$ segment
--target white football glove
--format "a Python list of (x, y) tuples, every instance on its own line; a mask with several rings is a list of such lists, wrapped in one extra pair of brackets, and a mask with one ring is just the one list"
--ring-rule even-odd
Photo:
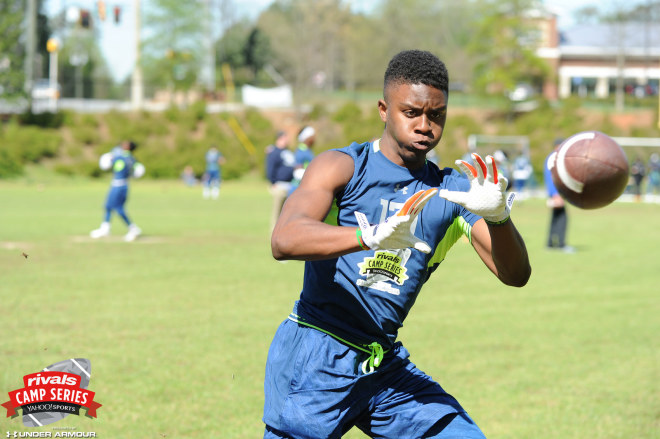
[(104, 153), (106, 154), (102, 154), (99, 160), (99, 165), (100, 169), (105, 171), (109, 170), (112, 165), (113, 158), (113, 154), (111, 153)]
[(370, 225), (365, 215), (360, 212), (354, 212), (362, 233), (362, 239), (365, 245), (373, 250), (386, 249), (400, 249), (412, 247), (427, 254), (431, 252), (430, 246), (425, 242), (416, 237), (411, 231), (411, 227), (424, 206), (436, 193), (437, 189), (433, 188), (417, 192), (409, 198), (401, 209), (395, 214), (387, 219), (382, 223), (374, 225)]
[(133, 177), (136, 178), (140, 178), (144, 175), (146, 170), (144, 166), (141, 163), (137, 162), (133, 165)]
[(486, 162), (477, 154), (473, 153), (472, 156), (476, 164), (476, 168), (465, 161), (459, 160), (455, 162), (468, 177), (471, 186), (468, 192), (452, 191), (445, 189), (440, 190), (439, 196), (449, 201), (461, 205), (470, 211), (481, 216), (489, 223), (504, 223), (509, 217), (515, 195), (512, 191), (507, 198), (506, 191), (508, 180), (504, 177), (498, 177), (497, 168), (492, 156), (486, 156)]

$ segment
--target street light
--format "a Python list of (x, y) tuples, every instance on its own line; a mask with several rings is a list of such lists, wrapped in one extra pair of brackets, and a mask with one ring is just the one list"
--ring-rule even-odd
[(52, 112), (57, 112), (57, 102), (59, 97), (58, 76), (58, 57), (59, 43), (57, 39), (53, 38), (49, 38), (47, 42), (47, 50), (49, 53), (49, 77), (51, 93), (50, 104)]

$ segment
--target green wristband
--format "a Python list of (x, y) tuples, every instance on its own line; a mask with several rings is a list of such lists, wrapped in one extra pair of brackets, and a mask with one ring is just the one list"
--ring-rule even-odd
[(358, 242), (359, 246), (364, 250), (369, 250), (369, 246), (368, 248), (364, 243), (362, 236), (362, 230), (359, 228), (358, 227), (356, 231), (356, 235)]
[(500, 221), (489, 221), (484, 218), (484, 221), (489, 225), (502, 225), (506, 223), (510, 220), (510, 216), (507, 216), (506, 218)]

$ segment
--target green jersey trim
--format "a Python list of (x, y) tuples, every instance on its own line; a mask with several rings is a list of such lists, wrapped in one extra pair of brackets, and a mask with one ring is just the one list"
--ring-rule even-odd
[(432, 267), (442, 262), (445, 258), (449, 250), (462, 236), (466, 236), (471, 244), (471, 230), (472, 226), (461, 215), (454, 220), (447, 230), (443, 239), (439, 242), (433, 255), (429, 261), (427, 266)]

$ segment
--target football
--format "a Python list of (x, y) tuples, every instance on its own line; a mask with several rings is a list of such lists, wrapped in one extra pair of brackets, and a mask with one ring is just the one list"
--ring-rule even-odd
[(566, 201), (582, 209), (594, 209), (603, 207), (608, 205), (618, 198), (626, 188), (629, 177), (629, 164), (625, 153), (619, 144), (609, 136), (601, 132), (595, 131), (586, 131), (575, 134), (563, 141), (556, 150), (554, 158), (550, 160), (552, 179), (558, 191)]

